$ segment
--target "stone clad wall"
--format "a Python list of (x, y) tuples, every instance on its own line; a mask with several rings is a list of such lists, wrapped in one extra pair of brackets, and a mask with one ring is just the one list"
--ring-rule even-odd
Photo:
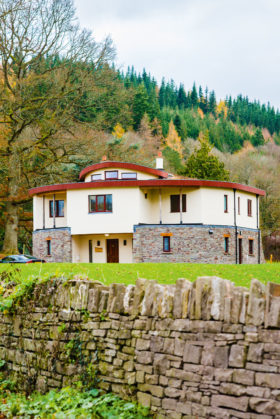
[[(39, 230), (33, 231), (33, 255), (39, 258), (43, 258), (47, 262), (72, 262), (72, 245), (71, 232), (70, 228), (66, 227), (50, 229)], [(47, 240), (51, 240), (51, 255), (47, 255)]]
[[(180, 262), (203, 263), (213, 263), (236, 264), (235, 243), (235, 231), (234, 227), (228, 226), (221, 227), (215, 226), (168, 225), (157, 226), (141, 225), (135, 227), (133, 247), (133, 256), (134, 262)], [(243, 252), (243, 263), (248, 264), (258, 264), (258, 234), (257, 230), (245, 229), (238, 227), (238, 232), (241, 232)], [(163, 252), (163, 234), (170, 235), (171, 251), (170, 253)], [(229, 252), (225, 254), (224, 247), (224, 237), (226, 234), (229, 239)], [(254, 250), (253, 255), (249, 255), (249, 238), (254, 239)], [(264, 262), (262, 245), (260, 242), (260, 262)], [(209, 234), (209, 230), (212, 230), (213, 234)]]
[(270, 283), (266, 286), (253, 279), (250, 290), (234, 286), (231, 282), (217, 278), (202, 277), (192, 283), (180, 278), (175, 285), (160, 285), (154, 281), (139, 279), (135, 285), (110, 284), (109, 288), (98, 282), (75, 280), (62, 284), (60, 280), (37, 285), (33, 293), (13, 315), (0, 314), (0, 359), (6, 360), (10, 375), (22, 380), (22, 386), (31, 389), (33, 386), (42, 391), (67, 385), (83, 379), (94, 380), (97, 372), (98, 386), (127, 398), (134, 398), (157, 414), (157, 418), (207, 418), (280, 419), (280, 285)]

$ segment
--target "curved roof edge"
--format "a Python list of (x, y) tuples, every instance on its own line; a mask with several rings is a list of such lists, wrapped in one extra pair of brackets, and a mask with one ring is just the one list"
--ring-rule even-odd
[(118, 168), (116, 167), (127, 169), (139, 171), (141, 172), (150, 174), (164, 178), (168, 178), (168, 173), (162, 170), (152, 168), (132, 163), (119, 162), (113, 161), (104, 161), (106, 162), (97, 163), (89, 166), (83, 169), (80, 173), (79, 178), (80, 180), (84, 180), (85, 176), (89, 173), (95, 170), (98, 170), (104, 168), (113, 167)]
[(151, 187), (163, 187), (182, 186), (189, 187), (193, 186), (200, 187), (208, 187), (230, 189), (234, 189), (262, 196), (265, 196), (265, 191), (251, 186), (230, 182), (209, 180), (187, 179), (152, 179), (150, 180), (114, 180), (86, 182), (51, 185), (36, 187), (29, 190), (29, 194), (32, 196), (38, 194), (70, 190), (81, 189), (88, 189), (112, 187), (126, 187), (130, 186)]

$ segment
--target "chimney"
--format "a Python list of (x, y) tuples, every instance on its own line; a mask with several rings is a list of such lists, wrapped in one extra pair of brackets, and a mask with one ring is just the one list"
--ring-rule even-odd
[(103, 156), (102, 157), (102, 161), (106, 161), (107, 160), (107, 156), (105, 155)]
[(159, 150), (158, 155), (156, 159), (156, 169), (161, 170), (163, 170), (163, 164), (162, 151), (161, 153)]

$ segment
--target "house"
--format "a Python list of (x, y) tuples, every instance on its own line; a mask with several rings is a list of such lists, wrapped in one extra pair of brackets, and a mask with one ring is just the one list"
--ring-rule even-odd
[(80, 172), (80, 182), (37, 187), (30, 190), (33, 200), (34, 219), (33, 254), (50, 262), (99, 262), (104, 263), (161, 262), (238, 263), (259, 263), (264, 262), (259, 225), (259, 197), (266, 195), (264, 191), (250, 186), (229, 182), (191, 179), (176, 179), (162, 169), (162, 158), (157, 158), (156, 169), (130, 163), (110, 161), (103, 161), (85, 168)]

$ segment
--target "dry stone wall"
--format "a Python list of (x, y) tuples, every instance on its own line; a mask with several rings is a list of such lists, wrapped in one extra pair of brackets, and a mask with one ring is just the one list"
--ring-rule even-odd
[(158, 418), (207, 418), (280, 419), (280, 285), (269, 283), (265, 286), (256, 280), (252, 280), (250, 290), (242, 287), (236, 287), (229, 281), (213, 277), (201, 277), (193, 283), (180, 278), (175, 285), (161, 285), (154, 281), (138, 279), (136, 285), (111, 284), (108, 288), (101, 283), (82, 280), (74, 280), (63, 283), (59, 280), (37, 285), (32, 295), (12, 314), (0, 314), (0, 359), (5, 359), (11, 376), (16, 376), (28, 390), (34, 387), (41, 391), (64, 386), (80, 381), (95, 382), (98, 386), (127, 398), (137, 399), (142, 405), (149, 406)]

